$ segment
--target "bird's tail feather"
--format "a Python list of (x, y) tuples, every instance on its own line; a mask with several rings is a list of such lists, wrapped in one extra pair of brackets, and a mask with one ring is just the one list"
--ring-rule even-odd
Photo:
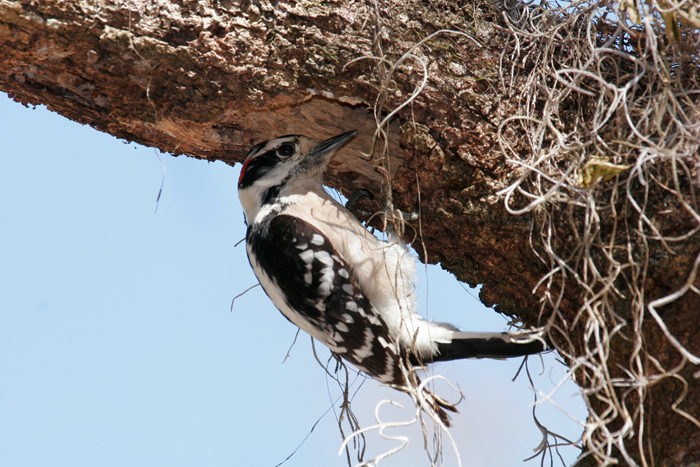
[(423, 361), (427, 363), (457, 359), (480, 358), (492, 358), (499, 359), (517, 357), (539, 353), (547, 349), (547, 345), (541, 335), (532, 332), (514, 333), (481, 333), (455, 332), (450, 343), (438, 343), (438, 354), (433, 356), (429, 361)]
[(418, 403), (422, 410), (429, 414), (435, 421), (439, 420), (446, 427), (451, 427), (450, 418), (447, 412), (458, 412), (454, 404), (446, 401), (425, 386), (428, 380), (422, 382), (416, 373), (417, 369), (425, 369), (424, 364), (457, 359), (476, 358), (490, 358), (501, 359), (535, 354), (547, 350), (548, 346), (539, 331), (525, 331), (514, 333), (484, 333), (464, 332), (453, 330), (450, 342), (437, 342), (439, 353), (430, 358), (424, 358), (419, 361), (415, 354), (409, 354), (408, 361), (409, 365), (400, 365), (403, 382), (391, 384), (394, 388), (407, 393)]

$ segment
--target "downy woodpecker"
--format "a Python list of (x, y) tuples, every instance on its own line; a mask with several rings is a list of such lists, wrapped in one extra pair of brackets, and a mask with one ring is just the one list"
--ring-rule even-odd
[[(402, 241), (390, 237), (387, 242), (377, 239), (342, 205), (323, 189), (323, 175), (335, 152), (357, 133), (351, 131), (320, 142), (298, 135), (284, 136), (255, 145), (244, 160), (238, 183), (239, 196), (247, 221), (246, 245), (249, 261), (266, 294), (287, 319), (325, 345), (333, 352), (382, 383), (408, 391), (418, 387), (419, 381), (410, 365), (465, 358), (503, 358), (527, 355), (543, 351), (546, 347), (541, 340), (526, 339), (520, 344), (507, 333), (477, 333), (461, 332), (452, 325), (428, 321), (417, 314), (414, 284), (415, 260)], [(439, 418), (448, 426), (448, 418), (441, 407), (455, 411), (454, 407), (425, 390), (421, 393)]]

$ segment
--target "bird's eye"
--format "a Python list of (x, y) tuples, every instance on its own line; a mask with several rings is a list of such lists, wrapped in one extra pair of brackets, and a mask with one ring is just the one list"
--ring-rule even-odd
[(294, 154), (294, 145), (293, 145), (289, 143), (285, 143), (280, 146), (277, 150), (278, 155), (284, 157), (288, 157)]

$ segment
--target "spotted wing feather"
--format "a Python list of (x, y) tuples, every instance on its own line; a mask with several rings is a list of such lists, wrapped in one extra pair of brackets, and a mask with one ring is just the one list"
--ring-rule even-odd
[[(405, 385), (405, 378), (399, 368), (400, 358), (397, 347), (392, 343), (383, 320), (373, 309), (368, 299), (364, 296), (352, 269), (323, 233), (313, 225), (292, 216), (278, 213), (252, 227), (247, 239), (256, 239), (249, 246), (257, 264), (251, 263), (257, 275), (266, 274), (283, 292), (284, 298), (276, 300), (271, 291), (266, 291), (275, 304), (290, 321), (302, 328), (309, 324), (322, 332), (321, 339), (332, 350), (367, 374), (384, 383)], [(265, 289), (266, 281), (261, 280)]]

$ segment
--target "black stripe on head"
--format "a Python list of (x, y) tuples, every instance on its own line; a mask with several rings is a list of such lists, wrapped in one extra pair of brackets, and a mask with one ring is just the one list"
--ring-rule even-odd
[(239, 190), (252, 186), (255, 181), (261, 178), (279, 162), (279, 158), (274, 149), (258, 155), (244, 163), (238, 186)]
[[(263, 152), (264, 148), (271, 142), (268, 141), (255, 145), (249, 152), (244, 162), (238, 185), (239, 190), (250, 187), (257, 180), (261, 179), (268, 172), (286, 158), (281, 156), (278, 152), (278, 148), (286, 142), (281, 142), (273, 148)], [(297, 144), (298, 135), (286, 135), (277, 139), (295, 138), (285, 143)]]
[(271, 204), (278, 198), (282, 185), (276, 185), (265, 190), (263, 197), (263, 205)]

